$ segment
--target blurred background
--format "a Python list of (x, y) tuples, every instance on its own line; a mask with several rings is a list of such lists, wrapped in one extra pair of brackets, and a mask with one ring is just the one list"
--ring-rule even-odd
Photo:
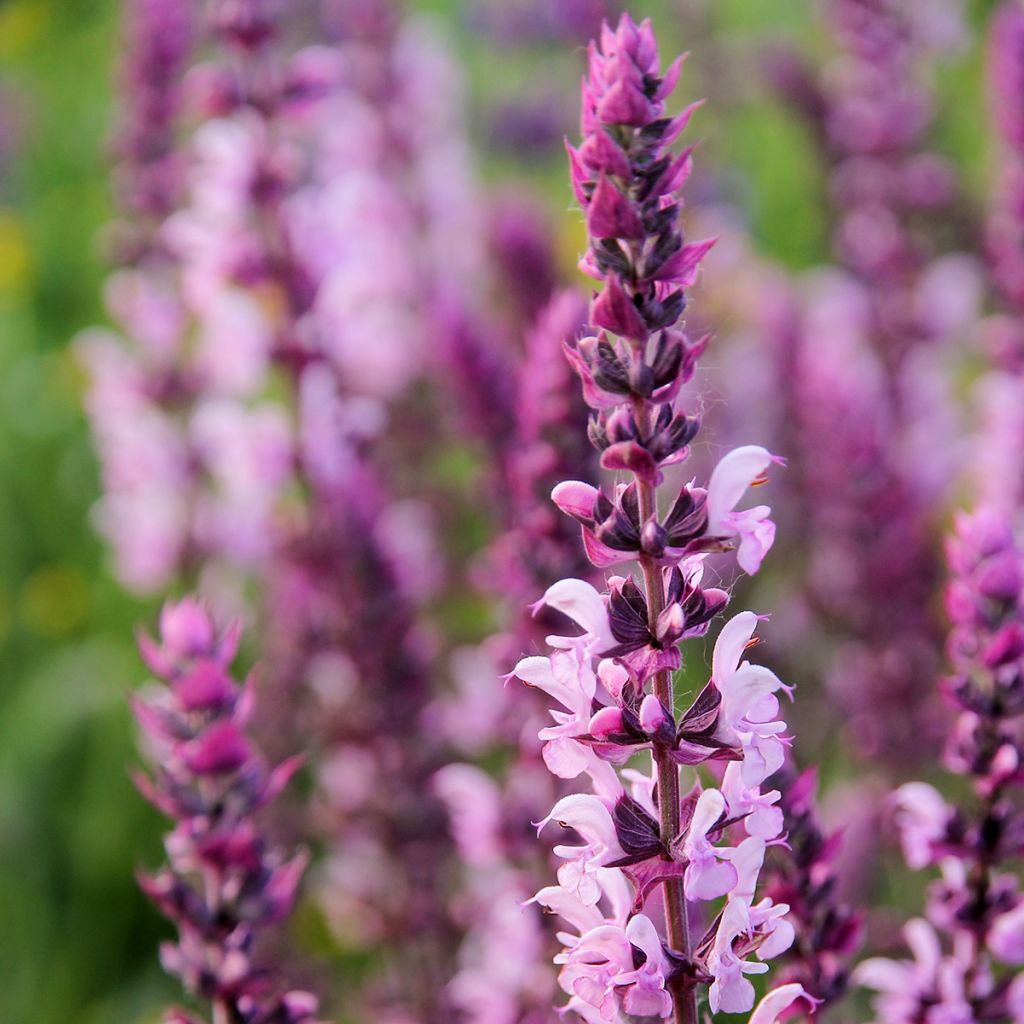
[[(136, 889), (134, 868), (157, 859), (161, 824), (130, 783), (136, 732), (124, 697), (144, 674), (133, 645), (136, 624), (153, 622), (157, 600), (128, 594), (117, 581), (90, 515), (100, 491), (97, 461), (82, 410), (84, 378), (69, 345), (77, 332), (106, 319), (101, 300), (106, 264), (103, 228), (114, 216), (108, 141), (115, 116), (121, 10), (116, 0), (0, 0), (0, 964), (0, 1021), (31, 1024), (151, 1021), (177, 993), (156, 962), (155, 947), (168, 929)], [(814, 54), (828, 50), (813, 0), (639, 0), (630, 11), (655, 18), (664, 54), (686, 47), (695, 53), (683, 76), (685, 94), (710, 100), (696, 124), (701, 171), (687, 194), (690, 206), (710, 201), (727, 206), (762, 257), (796, 272), (830, 259), (824, 171), (808, 123), (762, 84), (766, 56), (781, 47)], [(409, 0), (409, 11), (435, 18), (465, 77), (468, 132), (485, 190), (496, 195), (529, 194), (545, 213), (564, 274), (573, 281), (584, 234), (568, 186), (562, 136), (575, 130), (584, 33), (558, 1)], [(991, 153), (984, 121), (982, 31), (992, 3), (973, 0), (964, 11), (966, 33), (937, 73), (934, 147), (957, 166), (969, 206), (985, 203)], [(732, 314), (727, 304), (715, 304), (716, 330), (728, 333)], [(470, 608), (458, 629), (471, 638), (481, 632)]]

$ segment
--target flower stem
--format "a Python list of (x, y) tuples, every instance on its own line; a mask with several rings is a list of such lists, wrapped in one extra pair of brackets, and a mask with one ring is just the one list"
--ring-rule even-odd
[[(671, 758), (668, 746), (656, 743), (653, 752), (658, 772), (658, 803), (660, 822), (660, 836), (666, 850), (670, 849), (680, 830), (680, 800), (679, 767)], [(672, 949), (688, 959), (691, 953), (688, 916), (681, 878), (671, 878), (664, 883), (665, 911), (668, 941)], [(653, 636), (665, 604), (664, 582), (660, 568), (650, 556), (641, 556), (640, 563), (646, 590), (649, 628)], [(696, 988), (691, 985), (676, 985), (673, 994), (675, 1024), (697, 1024)], [(656, 511), (656, 498), (654, 486), (637, 479), (637, 491), (641, 524), (645, 523)], [(654, 676), (654, 694), (674, 714), (673, 678), (670, 670), (661, 670)]]

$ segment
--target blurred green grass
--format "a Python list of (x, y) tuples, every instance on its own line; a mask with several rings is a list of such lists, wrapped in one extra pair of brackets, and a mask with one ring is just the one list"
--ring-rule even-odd
[[(105, 149), (111, 115), (118, 5), (112, 0), (8, 0), (0, 4), (0, 83), (19, 142), (0, 173), (0, 959), (7, 984), (0, 986), (0, 1022), (50, 1024), (156, 1020), (161, 1004), (176, 993), (155, 964), (156, 945), (167, 930), (135, 890), (133, 867), (157, 857), (159, 823), (128, 782), (134, 735), (123, 696), (141, 674), (132, 641), (134, 625), (154, 611), (119, 590), (88, 520), (98, 489), (96, 466), (79, 406), (81, 382), (67, 345), (77, 330), (103, 319), (100, 296), (104, 272), (95, 237), (112, 212)], [(817, 39), (808, 1), (722, 0), (698, 5), (667, 1), (632, 5), (635, 15), (655, 15), (666, 52), (697, 38), (685, 88), (707, 94), (712, 102), (701, 114), (702, 158), (723, 171), (727, 186), (743, 204), (764, 254), (795, 268), (810, 266), (826, 255), (819, 172), (804, 130), (751, 82), (752, 68), (729, 58), (757, 40), (783, 36), (808, 44)], [(545, 73), (575, 96), (578, 54), (542, 48), (530, 53), (508, 50), (472, 37), (456, 0), (412, 4), (446, 18), (469, 71), (474, 132), (483, 138), (490, 103)], [(974, 197), (984, 194), (987, 152), (981, 106), (981, 59), (977, 45), (942, 74), (939, 139), (963, 169)], [(570, 201), (562, 156), (547, 159), (483, 156), (486, 180), (521, 179), (545, 196), (558, 226), (567, 268), (582, 244), (578, 215), (564, 215)], [(979, 25), (991, 3), (975, 2), (971, 17)]]
[(111, 580), (87, 517), (98, 488), (95, 463), (79, 406), (80, 381), (67, 346), (73, 333), (99, 318), (103, 274), (95, 237), (110, 212), (104, 144), (110, 110), (116, 5), (109, 2), (10, 2), (0, 6), (0, 75), (16, 140), (0, 191), (0, 957), (8, 967), (0, 997), (0, 1020), (15, 1022), (145, 1020), (171, 991), (152, 959), (163, 928), (134, 889), (133, 864), (156, 856), (157, 817), (136, 797), (126, 769), (133, 759), (133, 733), (123, 695), (139, 674), (132, 644), (133, 623), (146, 612)]

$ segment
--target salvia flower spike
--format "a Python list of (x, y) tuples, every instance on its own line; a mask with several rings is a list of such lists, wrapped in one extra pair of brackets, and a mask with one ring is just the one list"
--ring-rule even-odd
[[(153, 772), (139, 775), (136, 783), (149, 801), (176, 823), (165, 838), (166, 864), (155, 873), (139, 873), (140, 887), (179, 930), (177, 940), (163, 944), (160, 960), (192, 996), (210, 1005), (212, 1024), (315, 1024), (317, 1001), (309, 992), (290, 991), (253, 957), (257, 934), (282, 922), (291, 912), (307, 858), (303, 852), (288, 858), (270, 846), (257, 821), (257, 812), (275, 798), (302, 762), (296, 757), (270, 768), (246, 732), (254, 707), (253, 681), (240, 686), (228, 672), (240, 639), (237, 628), (218, 633), (205, 606), (191, 598), (166, 604), (161, 615), (159, 642), (140, 637), (143, 658), (162, 685), (134, 701)], [(176, 1024), (197, 1024), (202, 1019), (175, 1009), (166, 1018)]]
[[(679, 222), (678, 191), (689, 175), (692, 149), (671, 150), (698, 105), (669, 117), (665, 102), (680, 75), (681, 57), (662, 74), (651, 24), (623, 16), (615, 30), (606, 25), (589, 50), (589, 69), (582, 88), (582, 144), (569, 149), (572, 185), (586, 216), (590, 244), (580, 266), (600, 284), (590, 312), (595, 334), (565, 348), (592, 412), (588, 432), (605, 468), (623, 476), (607, 493), (579, 480), (558, 484), (552, 496), (557, 505), (580, 523), (587, 553), (597, 567), (635, 562), (640, 575), (611, 576), (604, 592), (577, 578), (555, 582), (537, 605), (559, 611), (579, 628), (574, 634), (548, 636), (549, 656), (522, 658), (514, 674), (554, 699), (553, 724), (540, 731), (546, 765), (561, 779), (589, 778), (593, 791), (564, 795), (539, 825), (572, 828), (574, 840), (555, 847), (559, 884), (543, 888), (534, 899), (564, 920), (560, 981), (570, 1008), (587, 1021), (615, 1022), (638, 1016), (698, 1021), (698, 990), (706, 989), (710, 1014), (750, 1012), (756, 995), (748, 976), (767, 972), (769, 960), (793, 942), (786, 906), (755, 897), (758, 873), (768, 845), (778, 841), (782, 826), (778, 791), (761, 792), (762, 782), (782, 765), (787, 740), (777, 695), (790, 689), (765, 668), (744, 659), (759, 620), (753, 612), (739, 613), (724, 626), (715, 646), (712, 677), (683, 713), (677, 715), (672, 673), (681, 663), (680, 642), (704, 635), (729, 599), (725, 591), (703, 584), (703, 559), (710, 552), (736, 551), (740, 567), (754, 573), (774, 539), (768, 507), (737, 510), (747, 488), (780, 460), (760, 446), (741, 447), (722, 459), (705, 489), (687, 483), (658, 503), (666, 468), (685, 460), (699, 424), (681, 406), (681, 388), (690, 378), (708, 338), (690, 339), (679, 319), (709, 242), (686, 243)], [(768, 994), (749, 1020), (771, 1023), (806, 993), (793, 983)], [(680, 789), (680, 767), (719, 766), (720, 787)], [(690, 933), (704, 903), (725, 897), (725, 906), (698, 937)], [(651, 774), (615, 768), (643, 750), (651, 752)]]
[(913, 959), (898, 961), (877, 956), (861, 964), (856, 975), (861, 984), (876, 991), (875, 1018), (883, 1024), (908, 1024), (922, 1020), (1024, 1020), (1024, 976), (1017, 970), (1024, 962), (1024, 902), (1014, 870), (1024, 852), (1024, 814), (1021, 803), (1022, 763), (1021, 724), (1024, 717), (1024, 546), (1010, 516), (984, 505), (972, 515), (960, 517), (947, 548), (952, 576), (945, 595), (951, 626), (947, 650), (954, 672), (944, 683), (944, 691), (957, 713), (948, 733), (944, 759), (947, 770), (970, 781), (975, 797), (952, 806), (930, 783), (906, 782), (893, 795), (893, 809), (906, 861), (911, 869), (937, 868), (939, 874), (929, 889), (925, 918), (911, 920), (903, 931)]

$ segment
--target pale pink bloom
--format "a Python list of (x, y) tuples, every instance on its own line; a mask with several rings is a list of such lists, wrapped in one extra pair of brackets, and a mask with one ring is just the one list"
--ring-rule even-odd
[(1024, 1020), (1024, 974), (1018, 974), (1009, 987), (1006, 998), (1006, 1003), (1011, 1019), (1015, 1021)]
[(783, 460), (759, 446), (750, 445), (735, 449), (727, 454), (717, 465), (711, 475), (707, 495), (708, 535), (726, 538), (738, 538), (739, 544), (737, 562), (744, 571), (751, 575), (756, 573), (765, 555), (771, 547), (775, 537), (775, 524), (769, 519), (770, 507), (762, 505), (738, 512), (734, 509), (749, 487), (760, 479), (772, 463), (782, 464)]
[(104, 290), (106, 305), (125, 333), (161, 366), (171, 363), (179, 351), (187, 324), (187, 316), (178, 297), (167, 281), (150, 272), (125, 268), (111, 273)]
[(292, 445), (291, 428), (282, 407), (269, 402), (253, 407), (244, 406), (226, 399), (203, 401), (193, 415), (190, 432), (191, 446), (201, 460), (210, 480), (195, 509), (196, 534), (205, 548), (225, 554), (232, 561), (245, 565), (257, 563), (270, 553), (274, 540), (273, 525), (281, 490), (292, 469)]
[(988, 933), (987, 944), (993, 955), (1006, 964), (1016, 966), (1024, 964), (1024, 901), (1015, 908), (995, 918)]
[(164, 586), (175, 572), (189, 535), (189, 502), (193, 480), (189, 451), (182, 425), (151, 399), (146, 371), (112, 331), (91, 330), (80, 335), (75, 344), (91, 376), (92, 385), (85, 401), (103, 463), (104, 494), (93, 511), (99, 529), (109, 541), (116, 557), (118, 578), (132, 589), (145, 592)]
[(915, 286), (913, 300), (916, 319), (929, 334), (937, 338), (960, 336), (976, 327), (982, 310), (985, 285), (984, 270), (975, 256), (960, 252), (953, 252), (934, 259), (924, 267)]
[(502, 828), (502, 794), (497, 782), (487, 773), (472, 765), (455, 763), (444, 766), (433, 776), (433, 789), (446, 805), (454, 837), (461, 859), (474, 868), (503, 863)]
[(768, 896), (749, 908), (749, 922), (750, 928), (765, 937), (756, 950), (756, 955), (760, 961), (767, 961), (787, 951), (792, 945), (795, 938), (795, 927), (786, 916), (790, 909), (789, 904), (775, 904)]
[(686, 897), (691, 900), (704, 899), (714, 899), (725, 894), (737, 883), (737, 870), (732, 864), (722, 859), (726, 852), (713, 846), (707, 839), (707, 834), (721, 818), (725, 809), (725, 799), (717, 789), (707, 789), (700, 794), (681, 850), (688, 861), (684, 876), (684, 886)]
[(432, 509), (426, 501), (414, 499), (390, 502), (381, 512), (374, 524), (373, 535), (382, 551), (386, 554), (396, 576), (400, 591), (418, 601), (424, 601), (436, 595), (444, 584), (446, 565), (439, 549), (437, 524)]
[(524, 1006), (548, 1003), (555, 997), (555, 981), (545, 963), (546, 936), (536, 912), (522, 906), (522, 896), (513, 877), (487, 870), (481, 881), (480, 899), (466, 940), (460, 948), (458, 969), (446, 988), (447, 993), (467, 1024), (514, 1024), (522, 1019)]
[(356, 452), (359, 443), (377, 436), (386, 426), (387, 416), (384, 407), (374, 399), (346, 397), (342, 394), (337, 376), (324, 364), (314, 364), (303, 370), (299, 383), (298, 443), (304, 471), (317, 487), (331, 493), (351, 493), (364, 462)]
[(928, 1024), (971, 1024), (972, 1018), (969, 1005), (963, 999), (963, 967), (952, 958), (944, 958), (939, 941), (930, 923), (917, 917), (906, 924), (903, 933), (914, 959), (910, 961), (900, 961), (879, 957), (866, 960), (855, 970), (854, 977), (857, 982), (880, 993), (874, 1007), (882, 1020), (895, 1022), (919, 1020), (923, 1007), (936, 1004), (940, 1015), (923, 1017)]
[(762, 794), (758, 786), (749, 787), (743, 782), (742, 762), (730, 762), (726, 768), (721, 789), (728, 805), (730, 818), (744, 816), (743, 823), (748, 835), (770, 840), (780, 835), (783, 829), (783, 814), (781, 808), (775, 806), (781, 797), (781, 793), (777, 789)]
[(1016, 374), (995, 370), (981, 378), (975, 386), (976, 401), (981, 427), (970, 454), (972, 484), (977, 489), (981, 501), (1000, 510), (1015, 510), (1024, 498), (1022, 483), (1024, 479), (1024, 381)]
[[(763, 939), (756, 951), (759, 960), (766, 961), (782, 953), (790, 947), (795, 937), (794, 927), (785, 917), (790, 908), (787, 904), (776, 904), (767, 896), (754, 905), (753, 901), (759, 876), (765, 856), (766, 842), (762, 837), (750, 835), (736, 847), (723, 850), (721, 855), (727, 858), (736, 870), (737, 877), (734, 885), (728, 892), (730, 903), (746, 909), (746, 933), (757, 932)], [(738, 909), (733, 912), (738, 919), (740, 913)]]
[(589, 583), (576, 579), (565, 579), (557, 582), (548, 588), (538, 605), (545, 605), (563, 613), (585, 631), (582, 637), (563, 637), (555, 635), (547, 637), (548, 645), (558, 648), (572, 648), (582, 645), (589, 652), (597, 655), (616, 646), (617, 642), (611, 631), (605, 598)]
[(729, 894), (729, 899), (742, 901), (748, 904), (752, 903), (767, 847), (765, 840), (756, 836), (748, 836), (735, 847), (723, 849), (722, 853), (736, 869), (737, 879)]
[(613, 820), (606, 804), (596, 795), (576, 793), (564, 797), (557, 802), (548, 816), (539, 823), (538, 832), (550, 821), (555, 821), (564, 827), (574, 829), (584, 841), (584, 846), (557, 845), (553, 852), (566, 862), (558, 870), (559, 883), (562, 887), (575, 894), (586, 904), (596, 903), (600, 899), (601, 890), (596, 878), (596, 872), (606, 865), (625, 857), (625, 853), (619, 844)]
[(485, 751), (500, 738), (507, 735), (507, 718), (509, 705), (501, 690), (501, 669), (488, 651), (477, 645), (456, 648), (449, 659), (449, 669), (453, 685), (451, 691), (440, 697), (432, 713), (433, 719), (448, 741), (465, 756), (476, 756)]
[(545, 728), (538, 735), (544, 742), (544, 759), (552, 773), (563, 778), (574, 778), (584, 770), (587, 764), (585, 747), (572, 738), (588, 733), (592, 710), (592, 703), (596, 690), (596, 677), (588, 661), (579, 651), (555, 651), (551, 658), (536, 656), (524, 658), (514, 667), (513, 674), (528, 685), (540, 689), (557, 700), (566, 710), (550, 709), (556, 724)]
[[(649, 917), (636, 913), (623, 928), (622, 922), (604, 922), (581, 935), (571, 951), (560, 955), (555, 961), (565, 963), (561, 980), (564, 988), (598, 1010), (607, 1021), (616, 1013), (616, 997), (622, 1000), (623, 1009), (631, 1016), (646, 1017), (652, 1016), (665, 1017), (671, 1013), (672, 999), (665, 986), (669, 965), (659, 936)], [(634, 947), (644, 954), (644, 962), (638, 967)]]
[(204, 382), (206, 393), (239, 396), (250, 395), (260, 390), (265, 382), (274, 335), (267, 315), (252, 295), (234, 287), (216, 293), (205, 310), (199, 328), (196, 346), (195, 365)]
[(593, 1006), (574, 994), (565, 1006), (565, 1011), (574, 1013), (578, 1016), (587, 1024), (627, 1024), (625, 1020), (614, 1005), (607, 1007), (607, 1015), (599, 1008)]
[(893, 795), (894, 819), (898, 829), (905, 859), (909, 867), (916, 870), (927, 866), (936, 860), (935, 847), (945, 836), (947, 825), (952, 815), (952, 810), (934, 787), (922, 782), (911, 782), (899, 787)]
[(541, 889), (533, 900), (565, 921), (575, 932), (559, 931), (556, 937), (565, 949), (555, 957), (555, 963), (562, 965), (558, 983), (566, 993), (573, 997), (569, 1003), (587, 1020), (613, 1021), (619, 1019), (615, 1000), (607, 985), (611, 972), (604, 972), (572, 961), (573, 954), (586, 936), (603, 927), (611, 925), (623, 929), (632, 909), (633, 897), (631, 886), (619, 869), (599, 869), (595, 877), (600, 890), (600, 901), (606, 909), (602, 910), (596, 904), (584, 903), (578, 895), (556, 885)]
[(258, 117), (239, 117), (208, 121), (196, 131), (192, 144), (192, 170), (190, 176), (190, 205), (170, 216), (161, 230), (162, 239), (181, 265), (181, 287), (186, 306), (201, 317), (230, 282), (239, 267), (261, 250), (260, 240), (253, 235), (249, 221), (253, 184), (265, 142), (265, 129)]
[(757, 626), (758, 616), (748, 611), (737, 614), (725, 624), (716, 642), (713, 656), (712, 679), (723, 696), (717, 738), (742, 749), (741, 778), (746, 787), (755, 787), (781, 767), (785, 757), (785, 722), (775, 720), (779, 712), (779, 704), (775, 694), (778, 690), (791, 691), (768, 668), (740, 660)]
[(646, 961), (631, 972), (627, 970), (615, 979), (616, 988), (626, 987), (623, 1003), (627, 1013), (636, 1016), (670, 1016), (672, 1009), (672, 998), (666, 990), (666, 975), (669, 971), (669, 964), (662, 945), (661, 939), (650, 919), (641, 913), (631, 918), (625, 930), (627, 941), (645, 955)]
[(355, 744), (349, 744), (333, 751), (323, 759), (318, 772), (318, 782), (326, 805), (332, 813), (356, 813), (366, 807), (367, 802), (374, 794), (379, 781), (380, 765), (375, 753)]
[(599, 869), (595, 876), (601, 893), (600, 900), (604, 909), (594, 904), (584, 904), (577, 894), (571, 892), (560, 886), (551, 886), (541, 889), (532, 900), (561, 918), (576, 930), (576, 935), (559, 931), (557, 938), (568, 950), (574, 948), (580, 936), (608, 921), (618, 922), (624, 925), (632, 909), (633, 899), (632, 888), (620, 869)]
[(799, 999), (807, 998), (807, 994), (799, 983), (791, 983), (779, 987), (765, 995), (754, 1010), (749, 1019), (747, 1024), (777, 1024), (780, 1016)]
[(723, 912), (707, 964), (708, 968), (714, 979), (709, 989), (709, 1001), (712, 1012), (740, 1013), (751, 1010), (754, 1003), (754, 987), (745, 975), (766, 973), (769, 969), (767, 963), (756, 963), (741, 959), (733, 950), (733, 942), (748, 931), (748, 909), (743, 900), (730, 900)]

